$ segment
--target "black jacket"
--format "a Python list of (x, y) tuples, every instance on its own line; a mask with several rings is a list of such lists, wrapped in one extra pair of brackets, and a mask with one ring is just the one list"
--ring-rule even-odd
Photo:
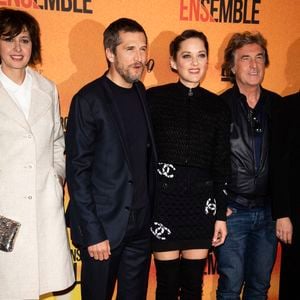
[(275, 133), (272, 145), (274, 149), (272, 153), (272, 162), (273, 170), (272, 174), (273, 182), (273, 215), (275, 219), (286, 217), (290, 217), (294, 225), (294, 232), (300, 227), (300, 211), (299, 190), (300, 154), (300, 92), (285, 97), (284, 98), (283, 104), (275, 123)]
[[(101, 242), (108, 239), (112, 249), (118, 246), (124, 237), (132, 204), (135, 185), (128, 148), (123, 121), (118, 112), (112, 90), (109, 84), (109, 80), (105, 75), (83, 87), (73, 98), (69, 113), (66, 136), (67, 181), (70, 200), (67, 212), (67, 222), (71, 229), (71, 237), (74, 245), (85, 247)], [(148, 175), (150, 199), (154, 196), (154, 188), (153, 184), (154, 180), (154, 162), (157, 160), (151, 126), (145, 98), (145, 91), (142, 83), (138, 82), (134, 85), (139, 96), (144, 113), (149, 135), (150, 142), (148, 146)]]
[[(195, 88), (190, 89), (185, 86), (179, 80), (179, 82), (151, 88), (147, 90), (147, 96), (149, 103), (153, 124), (154, 132), (159, 160), (161, 162), (171, 163), (184, 168), (196, 168), (203, 173), (203, 178), (196, 178), (200, 188), (202, 179), (213, 181), (213, 191), (218, 207), (216, 215), (217, 220), (226, 220), (227, 197), (224, 193), (224, 184), (227, 182), (230, 175), (230, 152), (229, 137), (230, 115), (228, 108), (218, 96), (199, 86)], [(183, 191), (185, 189), (182, 178), (179, 176), (178, 183), (176, 177), (172, 179), (173, 185), (165, 176), (160, 176), (158, 187), (170, 193), (175, 193), (180, 197), (179, 193), (174, 191), (180, 186)], [(197, 190), (197, 184), (193, 184), (193, 189)], [(204, 199), (207, 196), (203, 194)]]
[(260, 161), (258, 170), (255, 167), (255, 147), (253, 129), (249, 121), (249, 108), (246, 101), (246, 97), (240, 93), (238, 86), (234, 85), (233, 87), (224, 92), (221, 96), (229, 106), (232, 114), (231, 131), (231, 135), (230, 139), (231, 145), (231, 154), (232, 176), (228, 189), (230, 194), (230, 200), (246, 207), (264, 206), (265, 202), (270, 200), (269, 175), (270, 143), (272, 128), (272, 117), (276, 110), (281, 97), (275, 93), (262, 88), (259, 102), (262, 101), (262, 110), (264, 114), (263, 123), (262, 143)]

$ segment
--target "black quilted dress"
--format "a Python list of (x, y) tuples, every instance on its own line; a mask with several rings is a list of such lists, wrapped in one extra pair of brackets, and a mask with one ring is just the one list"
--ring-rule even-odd
[(157, 167), (157, 193), (155, 201), (153, 221), (151, 227), (153, 246), (153, 251), (163, 251), (193, 249), (209, 249), (211, 245), (215, 220), (226, 220), (226, 207), (227, 201), (226, 182), (230, 174), (230, 147), (229, 142), (230, 120), (230, 113), (226, 106), (218, 96), (200, 87), (189, 89), (179, 82), (162, 86), (151, 88), (147, 91), (159, 161)]

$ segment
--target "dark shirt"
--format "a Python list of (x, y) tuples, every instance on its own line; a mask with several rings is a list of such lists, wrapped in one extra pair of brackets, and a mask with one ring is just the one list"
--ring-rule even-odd
[(126, 139), (126, 143), (128, 148), (132, 172), (133, 172), (134, 198), (132, 204), (132, 209), (138, 209), (147, 206), (148, 202), (149, 202), (147, 192), (147, 169), (140, 166), (147, 166), (147, 152), (148, 132), (143, 109), (138, 95), (134, 87), (130, 88), (124, 88), (117, 85), (109, 80), (117, 105), (118, 110), (124, 125)]
[(256, 105), (253, 109), (249, 107), (247, 103), (245, 103), (245, 106), (248, 112), (247, 116), (250, 127), (250, 134), (252, 135), (254, 144), (253, 150), (254, 152), (255, 167), (255, 171), (258, 172), (260, 165), (262, 149), (263, 137), (264, 131), (268, 129), (266, 125), (267, 121), (267, 116), (265, 111), (264, 110), (264, 102), (265, 104), (264, 98), (260, 97)]

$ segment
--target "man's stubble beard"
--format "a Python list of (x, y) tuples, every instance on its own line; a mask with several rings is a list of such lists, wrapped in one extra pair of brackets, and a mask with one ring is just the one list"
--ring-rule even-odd
[(142, 76), (143, 73), (145, 68), (145, 65), (142, 65), (141, 71), (139, 74), (135, 74), (135, 75), (130, 74), (130, 68), (134, 65), (130, 65), (125, 69), (117, 63), (115, 67), (120, 76), (121, 76), (126, 82), (131, 84), (135, 82), (138, 82)]

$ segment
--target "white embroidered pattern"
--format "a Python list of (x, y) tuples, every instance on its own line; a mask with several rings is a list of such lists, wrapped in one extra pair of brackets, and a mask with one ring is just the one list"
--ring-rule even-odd
[(212, 213), (214, 217), (216, 213), (216, 200), (214, 199), (209, 198), (206, 203), (205, 210), (205, 212), (206, 216), (209, 212), (213, 212)]
[(162, 240), (166, 240), (167, 236), (171, 234), (171, 230), (165, 226), (161, 223), (157, 222), (153, 222), (154, 226), (151, 226), (150, 229), (153, 235), (158, 239)]
[(158, 167), (157, 172), (162, 176), (164, 176), (168, 178), (174, 178), (174, 174), (170, 172), (177, 170), (176, 169), (172, 164), (164, 163), (161, 162), (157, 164), (160, 166), (160, 170)]
[[(228, 194), (226, 188), (225, 188), (222, 190), (225, 195), (228, 196)], [(224, 185), (227, 186), (228, 184), (226, 181)]]

